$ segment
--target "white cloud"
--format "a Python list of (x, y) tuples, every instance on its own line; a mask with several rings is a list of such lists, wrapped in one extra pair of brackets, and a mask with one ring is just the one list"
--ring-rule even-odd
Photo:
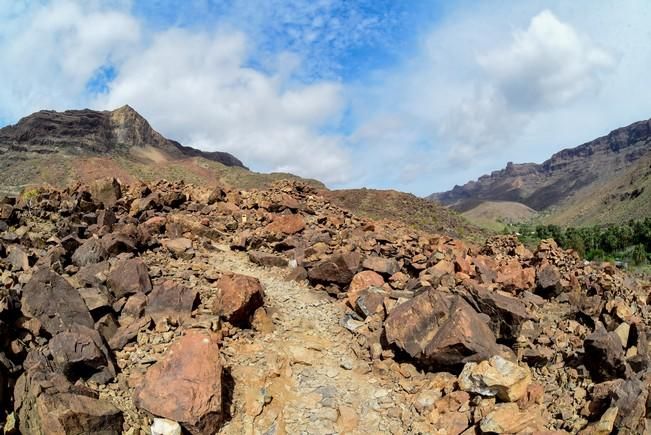
[(563, 105), (597, 88), (600, 84), (600, 76), (615, 66), (615, 59), (610, 53), (601, 48), (585, 37), (580, 36), (570, 25), (562, 22), (549, 10), (545, 10), (533, 17), (528, 28), (524, 31), (516, 31), (513, 37), (513, 41), (508, 47), (500, 48), (478, 57), (478, 62), (486, 71), (507, 102), (517, 110), (532, 110)]
[(97, 69), (108, 62), (119, 62), (140, 40), (140, 27), (136, 20), (119, 9), (109, 9), (94, 1), (84, 2), (59, 0), (49, 3), (16, 3), (3, 9), (5, 15), (0, 16), (0, 51), (2, 58), (0, 65), (0, 118), (15, 118), (43, 108), (69, 108), (85, 101), (85, 86)]
[(296, 85), (289, 82), (287, 71), (281, 70), (279, 74), (267, 74), (246, 66), (248, 59), (247, 39), (242, 33), (191, 33), (185, 30), (173, 29), (156, 35), (148, 47), (127, 59), (120, 67), (120, 74), (110, 85), (108, 94), (100, 98), (97, 103), (104, 108), (112, 108), (129, 103), (145, 115), (161, 132), (186, 144), (207, 150), (217, 150), (231, 152), (256, 169), (293, 172), (301, 175), (317, 177), (326, 182), (342, 182), (349, 178), (349, 161), (339, 136), (320, 133), (322, 129), (336, 123), (343, 106), (342, 86), (338, 83), (323, 81), (308, 85)]

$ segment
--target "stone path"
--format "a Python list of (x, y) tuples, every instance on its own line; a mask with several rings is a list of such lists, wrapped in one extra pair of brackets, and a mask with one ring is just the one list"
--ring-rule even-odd
[(400, 417), (404, 410), (396, 400), (396, 392), (381, 386), (381, 380), (371, 372), (369, 363), (358, 358), (354, 353), (355, 337), (338, 323), (344, 313), (341, 306), (326, 295), (301, 284), (285, 281), (278, 271), (260, 268), (250, 263), (244, 254), (226, 251), (213, 255), (212, 264), (217, 270), (241, 273), (257, 277), (263, 284), (266, 292), (265, 307), (269, 314), (270, 322), (258, 319), (256, 325), (261, 332), (247, 331), (225, 340), (222, 350), (233, 377), (235, 386), (232, 409), (233, 418), (221, 429), (224, 434), (272, 434), (405, 433)]
[(149, 367), (163, 356), (171, 343), (189, 327), (213, 328), (219, 324), (210, 309), (216, 289), (205, 278), (223, 272), (234, 272), (258, 278), (265, 287), (265, 315), (255, 316), (252, 329), (234, 329), (234, 335), (224, 338), (221, 348), (226, 374), (223, 387), (230, 397), (225, 397), (227, 418), (219, 434), (335, 434), (414, 433), (408, 429), (413, 408), (404, 390), (405, 384), (396, 382), (394, 372), (381, 377), (364, 356), (364, 347), (357, 343), (357, 337), (338, 323), (346, 311), (341, 303), (307, 285), (285, 280), (286, 269), (263, 268), (250, 263), (245, 253), (233, 252), (226, 245), (213, 249), (198, 248), (193, 259), (173, 259), (163, 252), (150, 252), (143, 257), (153, 277), (175, 280), (200, 291), (202, 301), (192, 322), (182, 327), (162, 327), (140, 332), (135, 341), (116, 354), (121, 372), (117, 379), (107, 385), (95, 386), (102, 397), (111, 401), (124, 412), (128, 430), (125, 435), (149, 434), (150, 419), (133, 405), (132, 398), (134, 388)]

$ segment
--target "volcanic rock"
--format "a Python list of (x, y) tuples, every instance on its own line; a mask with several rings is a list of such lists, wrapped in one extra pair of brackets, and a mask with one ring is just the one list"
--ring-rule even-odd
[(350, 283), (354, 275), (359, 268), (360, 260), (359, 254), (352, 252), (348, 253), (343, 253), (335, 254), (311, 266), (308, 270), (308, 278), (316, 282), (333, 283), (342, 285), (346, 285)]
[(476, 311), (461, 298), (457, 296), (446, 295), (434, 289), (429, 289), (395, 308), (389, 315), (384, 323), (386, 338), (389, 344), (393, 344), (421, 363), (432, 366), (441, 367), (457, 366), (472, 361), (480, 361), (501, 353), (493, 333)]
[(80, 295), (64, 278), (52, 271), (42, 269), (34, 274), (23, 290), (23, 295), (21, 301), (23, 313), (27, 316), (36, 318), (41, 322), (43, 329), (52, 335), (62, 332), (67, 328), (77, 325), (93, 328), (94, 323), (86, 305)]
[(467, 363), (459, 376), (459, 386), (461, 390), (474, 393), (480, 394), (484, 396), (495, 396), (504, 401), (513, 402), (517, 401), (525, 395), (528, 387), (531, 382), (531, 374), (528, 368), (519, 366), (497, 355), (488, 360), (477, 363)]
[(388, 259), (377, 256), (370, 256), (366, 257), (362, 263), (362, 267), (376, 272), (382, 274), (390, 276), (394, 274), (400, 270), (400, 266), (395, 259)]
[(162, 319), (167, 319), (177, 323), (181, 323), (186, 321), (191, 317), (192, 311), (198, 297), (198, 292), (174, 281), (166, 280), (159, 284), (155, 285), (152, 291), (148, 296), (148, 302), (145, 313), (153, 319), (155, 323), (159, 323)]
[(113, 295), (117, 298), (140, 292), (145, 293), (149, 293), (152, 289), (152, 285), (149, 276), (147, 267), (140, 258), (134, 258), (132, 259), (124, 260), (115, 265), (108, 276), (107, 283)]
[(255, 310), (262, 306), (264, 302), (264, 293), (262, 285), (257, 278), (239, 274), (226, 274), (217, 281), (216, 285), (219, 290), (213, 306), (213, 312), (234, 324), (248, 324)]
[(202, 330), (190, 330), (173, 344), (162, 359), (148, 369), (141, 385), (134, 391), (134, 402), (136, 406), (158, 416), (179, 422), (192, 435), (206, 435), (213, 434), (218, 430), (223, 418), (222, 401), (222, 368), (218, 345), (212, 333)]
[(109, 255), (105, 248), (103, 243), (98, 239), (94, 238), (91, 238), (87, 240), (80, 246), (75, 251), (72, 257), (72, 262), (79, 267), (86, 266), (90, 264), (95, 264), (107, 259)]
[(288, 214), (286, 215), (277, 215), (270, 224), (265, 227), (265, 231), (275, 234), (282, 233), (280, 234), (291, 235), (300, 232), (305, 228), (305, 220), (298, 214)]

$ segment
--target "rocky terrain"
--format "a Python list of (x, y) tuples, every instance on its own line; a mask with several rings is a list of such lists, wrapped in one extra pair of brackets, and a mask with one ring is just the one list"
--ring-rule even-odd
[(123, 185), (112, 179), (62, 189), (44, 188), (0, 204), (0, 396), (4, 434), (188, 434), (377, 433), (411, 434), (548, 433), (649, 433), (648, 407), (649, 393), (648, 299), (651, 288), (608, 265), (585, 263), (576, 254), (544, 241), (533, 253), (511, 238), (494, 238), (479, 246), (394, 223), (360, 217), (331, 203), (308, 184), (288, 180), (264, 189), (239, 190), (171, 182)]
[(429, 198), (443, 203), (463, 212), (467, 212), (485, 201), (508, 201), (521, 203), (537, 211), (546, 211), (545, 221), (555, 223), (576, 225), (620, 222), (631, 218), (638, 219), (650, 216), (651, 210), (651, 120), (638, 122), (613, 131), (607, 135), (574, 148), (562, 150), (541, 164), (528, 163), (522, 164), (509, 163), (506, 168), (481, 177), (462, 186), (457, 186), (447, 192), (433, 194)]

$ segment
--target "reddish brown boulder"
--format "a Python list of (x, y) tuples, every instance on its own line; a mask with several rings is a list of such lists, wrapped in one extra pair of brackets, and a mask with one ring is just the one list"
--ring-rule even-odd
[(120, 350), (124, 348), (124, 346), (136, 337), (139, 332), (144, 329), (148, 329), (151, 325), (152, 320), (148, 315), (132, 322), (127, 325), (120, 326), (113, 334), (110, 338), (108, 344), (112, 350)]
[(395, 259), (391, 258), (384, 258), (377, 256), (370, 256), (366, 257), (362, 263), (363, 268), (371, 270), (381, 274), (388, 275), (392, 275), (400, 270), (400, 265)]
[(149, 293), (152, 289), (152, 285), (149, 276), (147, 267), (140, 258), (133, 258), (121, 262), (115, 265), (108, 276), (107, 283), (113, 295), (117, 298), (140, 292), (145, 293)]
[(156, 416), (162, 417), (179, 422), (192, 435), (207, 435), (216, 433), (223, 419), (222, 400), (222, 371), (221, 360), (216, 338), (207, 330), (189, 330), (186, 334), (174, 343), (160, 361), (153, 365), (146, 373), (142, 383), (134, 392), (134, 402), (137, 407), (145, 410)]
[(327, 283), (335, 283), (341, 285), (346, 285), (350, 283), (354, 275), (358, 270), (360, 262), (360, 257), (358, 253), (352, 252), (348, 253), (335, 254), (313, 265), (308, 271), (308, 276), (312, 281)]
[(355, 274), (350, 283), (348, 291), (348, 301), (351, 307), (356, 307), (356, 300), (360, 292), (370, 287), (382, 287), (385, 283), (383, 277), (377, 273), (373, 271), (366, 270)]
[(34, 274), (23, 290), (21, 302), (22, 306), (22, 312), (28, 317), (37, 318), (41, 323), (43, 329), (52, 335), (63, 331), (67, 328), (77, 324), (89, 328), (93, 328), (94, 323), (86, 305), (78, 291), (71, 286), (63, 277), (47, 269), (43, 269)]
[(473, 258), (473, 263), (476, 267), (477, 273), (481, 283), (488, 284), (494, 282), (497, 277), (497, 269), (498, 265), (496, 261), (492, 258), (484, 255), (480, 255)]
[(115, 256), (125, 252), (132, 252), (136, 251), (136, 243), (135, 238), (128, 234), (122, 233), (111, 233), (104, 235), (101, 239), (101, 243), (110, 256)]
[(168, 319), (175, 323), (181, 323), (188, 320), (191, 316), (193, 308), (198, 298), (198, 291), (184, 286), (173, 281), (168, 280), (156, 285), (148, 296), (148, 302), (145, 313), (153, 319), (155, 323), (159, 323), (162, 319)]
[(278, 255), (273, 254), (260, 251), (250, 251), (248, 254), (250, 262), (263, 266), (274, 267), (286, 267), (288, 264), (288, 260)]
[(515, 260), (511, 260), (505, 264), (501, 265), (498, 270), (497, 276), (495, 280), (496, 283), (501, 284), (504, 289), (514, 292), (533, 288), (535, 281), (535, 269), (528, 267), (523, 268), (519, 261)]
[(591, 373), (592, 378), (598, 381), (603, 381), (618, 378), (623, 378), (630, 373), (630, 369), (626, 363), (625, 355), (620, 338), (615, 332), (607, 332), (602, 324), (598, 324), (597, 329), (584, 340), (585, 358), (585, 365)]
[(213, 306), (213, 313), (221, 316), (233, 324), (247, 324), (256, 309), (262, 306), (264, 302), (264, 293), (262, 285), (258, 279), (253, 277), (237, 274), (229, 274), (224, 276), (217, 281), (216, 285), (219, 290)]
[(301, 231), (305, 228), (305, 221), (299, 214), (288, 214), (286, 215), (277, 215), (270, 224), (269, 224), (264, 228), (268, 232), (277, 234), (280, 233), (288, 235), (297, 233)]
[(453, 296), (430, 289), (395, 308), (389, 315), (384, 323), (386, 338), (389, 344), (393, 344), (421, 363), (437, 367), (447, 367), (484, 360), (501, 353), (494, 335), (486, 323), (470, 305), (458, 296)]

